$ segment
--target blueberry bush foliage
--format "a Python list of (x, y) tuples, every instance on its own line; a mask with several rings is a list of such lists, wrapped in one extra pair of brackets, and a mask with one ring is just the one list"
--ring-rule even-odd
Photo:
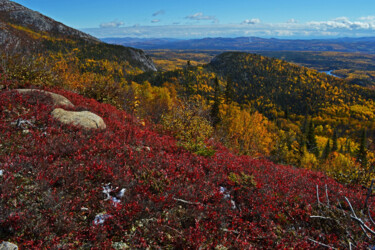
[[(108, 104), (103, 104), (59, 88), (49, 88), (48, 90), (66, 97), (76, 106), (70, 110), (87, 110), (102, 116), (107, 125), (106, 130), (85, 130), (77, 126), (61, 124), (51, 117), (52, 105), (49, 99), (38, 94), (23, 96), (9, 88), (0, 91), (0, 239), (15, 242), (24, 248), (36, 249), (43, 248), (207, 248), (227, 249), (232, 248), (318, 248), (324, 244), (332, 247), (345, 248), (349, 243), (360, 248), (372, 245), (372, 234), (367, 237), (356, 220), (342, 216), (351, 212), (351, 206), (363, 223), (372, 230), (368, 215), (373, 216), (372, 209), (367, 216), (363, 209), (367, 192), (356, 186), (345, 186), (319, 172), (275, 164), (267, 160), (235, 155), (218, 143), (210, 142), (215, 153), (209, 157), (197, 155), (178, 145), (178, 141), (169, 135), (159, 134), (135, 117)], [(329, 216), (322, 217), (327, 202), (331, 208)], [(374, 202), (370, 197), (367, 207), (372, 207)], [(351, 203), (345, 203), (345, 196)]]

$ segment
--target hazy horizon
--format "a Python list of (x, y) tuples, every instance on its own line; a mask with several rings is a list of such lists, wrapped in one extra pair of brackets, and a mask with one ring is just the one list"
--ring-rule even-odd
[(130, 39), (149, 40), (158, 39), (163, 40), (161, 39), (170, 40), (190, 40), (211, 39), (227, 39), (248, 38), (256, 38), (267, 39), (288, 40), (324, 40), (345, 39), (358, 39), (375, 38), (375, 34), (371, 36), (366, 36), (350, 37), (346, 36), (338, 37), (300, 37), (302, 38), (296, 37), (275, 37), (269, 36), (271, 37), (251, 36), (243, 36), (221, 37), (222, 36), (214, 37), (208, 37), (190, 38), (186, 38), (164, 37), (139, 37), (121, 36), (115, 37), (117, 36), (102, 37), (98, 39)]

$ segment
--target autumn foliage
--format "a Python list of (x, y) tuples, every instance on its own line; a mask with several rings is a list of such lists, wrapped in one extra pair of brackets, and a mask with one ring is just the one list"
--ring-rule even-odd
[[(356, 187), (345, 187), (322, 173), (274, 164), (266, 160), (256, 160), (246, 156), (237, 156), (218, 144), (211, 145), (217, 152), (208, 158), (194, 154), (178, 146), (176, 140), (169, 136), (159, 135), (130, 115), (113, 107), (61, 89), (51, 89), (56, 93), (64, 95), (76, 105), (75, 110), (89, 110), (103, 117), (108, 127), (103, 131), (86, 131), (79, 127), (63, 125), (52, 119), (50, 114), (52, 107), (44, 99), (37, 96), (24, 97), (10, 90), (0, 92), (0, 132), (1, 144), (0, 153), (1, 183), (0, 239), (14, 241), (26, 248), (74, 248), (91, 247), (102, 248), (117, 247), (144, 248), (148, 247), (163, 248), (281, 248), (285, 247), (304, 248), (319, 248), (313, 240), (337, 247), (347, 247), (346, 235), (332, 227), (320, 227), (316, 219), (309, 217), (319, 212), (316, 195), (316, 186), (320, 187), (320, 197), (325, 197), (323, 186), (327, 185), (328, 198), (333, 206), (339, 200), (345, 212), (350, 208), (342, 202), (346, 196), (358, 212), (363, 206), (366, 193)], [(357, 247), (363, 247), (370, 243), (361, 240), (362, 231), (358, 225), (349, 221), (348, 226)], [(31, 121), (27, 127), (18, 126), (13, 122), (19, 119)], [(111, 190), (109, 197), (102, 192), (106, 187)], [(119, 196), (121, 189), (125, 189), (124, 194)]]
[[(228, 89), (228, 80), (202, 67), (189, 67), (171, 72), (158, 73), (151, 75), (143, 74), (123, 63), (101, 59), (79, 58), (79, 50), (73, 49), (70, 53), (42, 56), (35, 60), (13, 57), (3, 58), (1, 67), (0, 118), (0, 190), (1, 194), (0, 239), (16, 242), (26, 248), (219, 248), (318, 248), (320, 243), (339, 248), (348, 248), (348, 231), (352, 243), (361, 248), (374, 243), (365, 237), (360, 226), (350, 218), (350, 205), (344, 201), (347, 196), (358, 215), (362, 216), (368, 226), (370, 220), (364, 209), (367, 191), (357, 184), (368, 185), (372, 177), (373, 154), (367, 150), (367, 138), (362, 143), (344, 137), (356, 133), (362, 126), (361, 122), (371, 119), (372, 101), (361, 95), (349, 105), (323, 106), (320, 113), (303, 117), (295, 109), (277, 105), (266, 98), (257, 99), (253, 102), (238, 103)], [(86, 131), (78, 127), (60, 124), (51, 117), (52, 106), (49, 100), (36, 94), (25, 98), (11, 89), (25, 87), (42, 88), (65, 96), (77, 106), (71, 110), (89, 110), (103, 117), (107, 125), (105, 131)], [(339, 223), (327, 224), (316, 216), (328, 212), (322, 208), (323, 196), (325, 205), (329, 201), (334, 218), (340, 218)], [(338, 88), (327, 85), (330, 92), (329, 98), (348, 97)], [(356, 158), (361, 147), (367, 163), (362, 165)], [(314, 83), (309, 70), (297, 69), (306, 73), (305, 79), (309, 85)], [(210, 115), (215, 102), (218, 108), (217, 119), (215, 123)], [(329, 138), (336, 146), (330, 144), (325, 156), (322, 154)], [(348, 111), (353, 119), (345, 123)], [(333, 117), (339, 117), (343, 122), (339, 125)], [(374, 205), (371, 197), (366, 210)], [(235, 82), (234, 89), (242, 87)], [(345, 124), (354, 126), (345, 130)], [(270, 160), (286, 164), (278, 165)], [(328, 83), (321, 79), (323, 85)]]

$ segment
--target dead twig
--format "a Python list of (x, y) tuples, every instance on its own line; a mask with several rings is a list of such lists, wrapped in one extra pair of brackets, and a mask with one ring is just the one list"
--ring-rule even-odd
[(325, 190), (327, 202), (328, 208), (330, 205), (328, 194), (327, 183), (325, 186)]
[(319, 216), (310, 216), (310, 218), (317, 218), (329, 220), (336, 220), (334, 219), (329, 217)]
[(317, 184), (316, 187), (316, 193), (317, 197), (318, 207), (321, 203), (320, 204), (319, 194), (319, 188)]
[(330, 249), (338, 249), (331, 246), (325, 244), (314, 240), (309, 238), (307, 239), (311, 241), (312, 241), (312, 242), (321, 246), (323, 246)]
[(186, 204), (193, 205), (204, 205), (198, 202), (192, 202), (184, 200), (177, 198), (172, 198), (176, 201), (178, 201)]
[(350, 216), (352, 219), (359, 223), (361, 228), (367, 237), (367, 238), (371, 239), (371, 237), (367, 234), (366, 230), (370, 232), (371, 234), (375, 235), (375, 232), (370, 229), (360, 218), (358, 218), (348, 198), (346, 196), (345, 198), (351, 210), (353, 215)]

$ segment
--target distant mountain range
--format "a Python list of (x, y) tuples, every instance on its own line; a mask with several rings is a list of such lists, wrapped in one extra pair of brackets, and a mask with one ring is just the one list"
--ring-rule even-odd
[(304, 40), (277, 39), (273, 38), (269, 39), (256, 37), (220, 38), (209, 38), (185, 40), (171, 39), (167, 38), (161, 39), (147, 39), (125, 38), (104, 38), (102, 41), (113, 44), (117, 44), (127, 46), (131, 46), (142, 49), (164, 49), (187, 50), (229, 50), (252, 51), (326, 51), (349, 52), (375, 53), (375, 37), (353, 38), (322, 39)]

